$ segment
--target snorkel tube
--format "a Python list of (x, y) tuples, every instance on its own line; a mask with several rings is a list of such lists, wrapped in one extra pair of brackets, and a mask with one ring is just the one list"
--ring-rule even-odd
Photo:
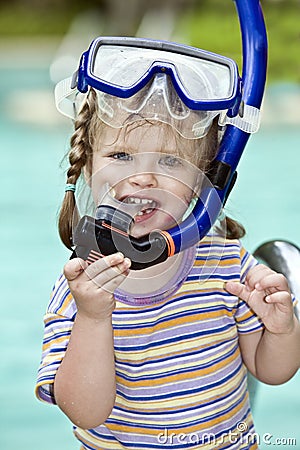
[[(92, 262), (93, 258), (120, 251), (132, 260), (131, 268), (135, 270), (143, 269), (161, 262), (171, 256), (196, 244), (206, 235), (217, 219), (234, 183), (236, 176), (236, 169), (250, 134), (233, 125), (229, 124), (226, 128), (216, 159), (212, 163), (208, 176), (210, 182), (203, 189), (193, 211), (185, 221), (166, 231), (157, 230), (139, 239), (133, 238), (129, 233), (132, 217), (122, 211), (118, 211), (112, 207), (98, 206), (95, 220), (88, 216), (83, 217), (75, 231), (73, 238), (76, 255)], [(267, 56), (267, 36), (262, 12), (259, 0), (235, 0), (242, 34), (243, 58), (242, 81), (243, 88), (241, 105), (239, 115), (243, 116), (243, 106), (247, 105), (260, 109), (266, 80)]]

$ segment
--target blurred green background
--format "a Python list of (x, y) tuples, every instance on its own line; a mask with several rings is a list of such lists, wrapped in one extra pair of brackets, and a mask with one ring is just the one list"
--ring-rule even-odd
[[(163, 11), (168, 13), (169, 17), (174, 18), (174, 26), (176, 33), (191, 44), (219, 52), (226, 50), (226, 54), (238, 60), (240, 59), (239, 32), (234, 9), (230, 1), (218, 0), (89, 0), (83, 1), (77, 0), (5, 0), (0, 0), (0, 38), (28, 37), (33, 36), (56, 37), (65, 35), (74, 21), (78, 20), (80, 14), (94, 16), (94, 21), (98, 20), (100, 31), (110, 35), (135, 35), (143, 19), (149, 13)], [(300, 4), (299, 0), (261, 0), (270, 40), (269, 77), (271, 81), (284, 79), (291, 81), (300, 82), (299, 42), (299, 31)]]
[[(63, 158), (72, 132), (70, 123), (56, 112), (53, 100), (54, 83), (75, 71), (80, 55), (96, 35), (132, 35), (173, 40), (193, 45), (232, 57), (241, 65), (241, 48), (238, 22), (232, 0), (74, 0), (0, 0), (0, 149), (2, 170), (0, 180), (0, 234), (1, 238), (0, 329), (1, 362), (0, 371), (0, 450), (71, 450), (79, 447), (73, 437), (70, 423), (57, 408), (39, 403), (33, 393), (40, 355), (43, 330), (42, 319), (53, 283), (70, 254), (59, 241), (57, 230), (57, 212), (63, 196), (66, 165)], [(251, 251), (269, 239), (287, 239), (300, 246), (299, 226), (300, 222), (300, 184), (299, 180), (300, 114), (300, 0), (263, 0), (262, 5), (266, 22), (269, 41), (269, 59), (267, 88), (263, 107), (262, 124), (259, 133), (251, 137), (239, 167), (239, 180), (226, 206), (227, 212), (242, 222), (248, 231), (244, 244)], [(296, 439), (288, 444), (282, 439), (284, 449), (300, 449), (300, 404), (299, 373), (291, 381), (282, 386), (274, 387), (258, 385), (254, 406), (254, 419), (261, 438), (267, 433), (272, 435), (271, 444), (262, 442), (260, 448), (265, 449), (275, 445), (275, 438)]]

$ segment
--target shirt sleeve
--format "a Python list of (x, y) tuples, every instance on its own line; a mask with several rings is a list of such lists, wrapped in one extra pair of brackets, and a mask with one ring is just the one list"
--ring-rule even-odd
[[(235, 315), (238, 331), (239, 333), (244, 334), (250, 333), (257, 332), (265, 328), (261, 320), (248, 305), (244, 300), (238, 298), (238, 302)], [(257, 264), (258, 264), (257, 260), (248, 252), (241, 246), (240, 251), (240, 262), (241, 266), (240, 273), (240, 282), (243, 283), (249, 270)]]
[(69, 290), (67, 282), (65, 278), (61, 276), (56, 283), (53, 289), (49, 304), (44, 319), (44, 334), (42, 350), (42, 356), (38, 372), (38, 376), (36, 386), (36, 397), (42, 401), (55, 404), (55, 400), (53, 392), (54, 381), (56, 373), (65, 354), (69, 341), (76, 313), (76, 308), (74, 300)]

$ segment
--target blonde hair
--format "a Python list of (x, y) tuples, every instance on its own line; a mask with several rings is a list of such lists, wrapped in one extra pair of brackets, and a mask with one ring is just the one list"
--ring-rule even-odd
[[(80, 111), (74, 124), (74, 132), (70, 141), (70, 149), (68, 154), (69, 166), (66, 183), (75, 185), (84, 169), (91, 176), (93, 152), (96, 146), (95, 143), (105, 125), (99, 119), (97, 113), (97, 102), (95, 90), (90, 89), (88, 96)], [(180, 137), (176, 132), (177, 151), (179, 157), (186, 158), (204, 172), (208, 173), (210, 164), (216, 156), (219, 144), (218, 133), (218, 118), (215, 118), (205, 138), (191, 140), (191, 150), (190, 155), (183, 155), (180, 149)], [(72, 249), (72, 238), (73, 229), (79, 219), (79, 215), (76, 207), (75, 194), (73, 191), (66, 191), (60, 210), (58, 224), (59, 234), (62, 241), (67, 248)], [(239, 223), (227, 217), (223, 220), (222, 229), (226, 230), (225, 234), (227, 238), (232, 239), (240, 238), (245, 234), (245, 230)], [(125, 130), (129, 132), (135, 127), (141, 125), (143, 118), (139, 124), (132, 124)], [(171, 127), (167, 126), (165, 129), (171, 131)], [(147, 123), (151, 124), (155, 122), (147, 120)]]

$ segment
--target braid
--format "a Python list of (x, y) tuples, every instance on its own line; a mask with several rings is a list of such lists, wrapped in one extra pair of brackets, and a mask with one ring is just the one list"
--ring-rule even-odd
[[(70, 141), (69, 161), (70, 166), (67, 172), (67, 183), (75, 185), (82, 171), (84, 166), (91, 164), (92, 148), (92, 143), (90, 127), (92, 118), (95, 111), (95, 94), (93, 90), (88, 95), (87, 99), (79, 113), (74, 125), (75, 129)], [(78, 222), (79, 216), (76, 206), (75, 197), (75, 193), (71, 191), (67, 191), (65, 194), (59, 215), (58, 226), (60, 237), (62, 241), (67, 248), (71, 249), (72, 245), (72, 236), (73, 226)]]

